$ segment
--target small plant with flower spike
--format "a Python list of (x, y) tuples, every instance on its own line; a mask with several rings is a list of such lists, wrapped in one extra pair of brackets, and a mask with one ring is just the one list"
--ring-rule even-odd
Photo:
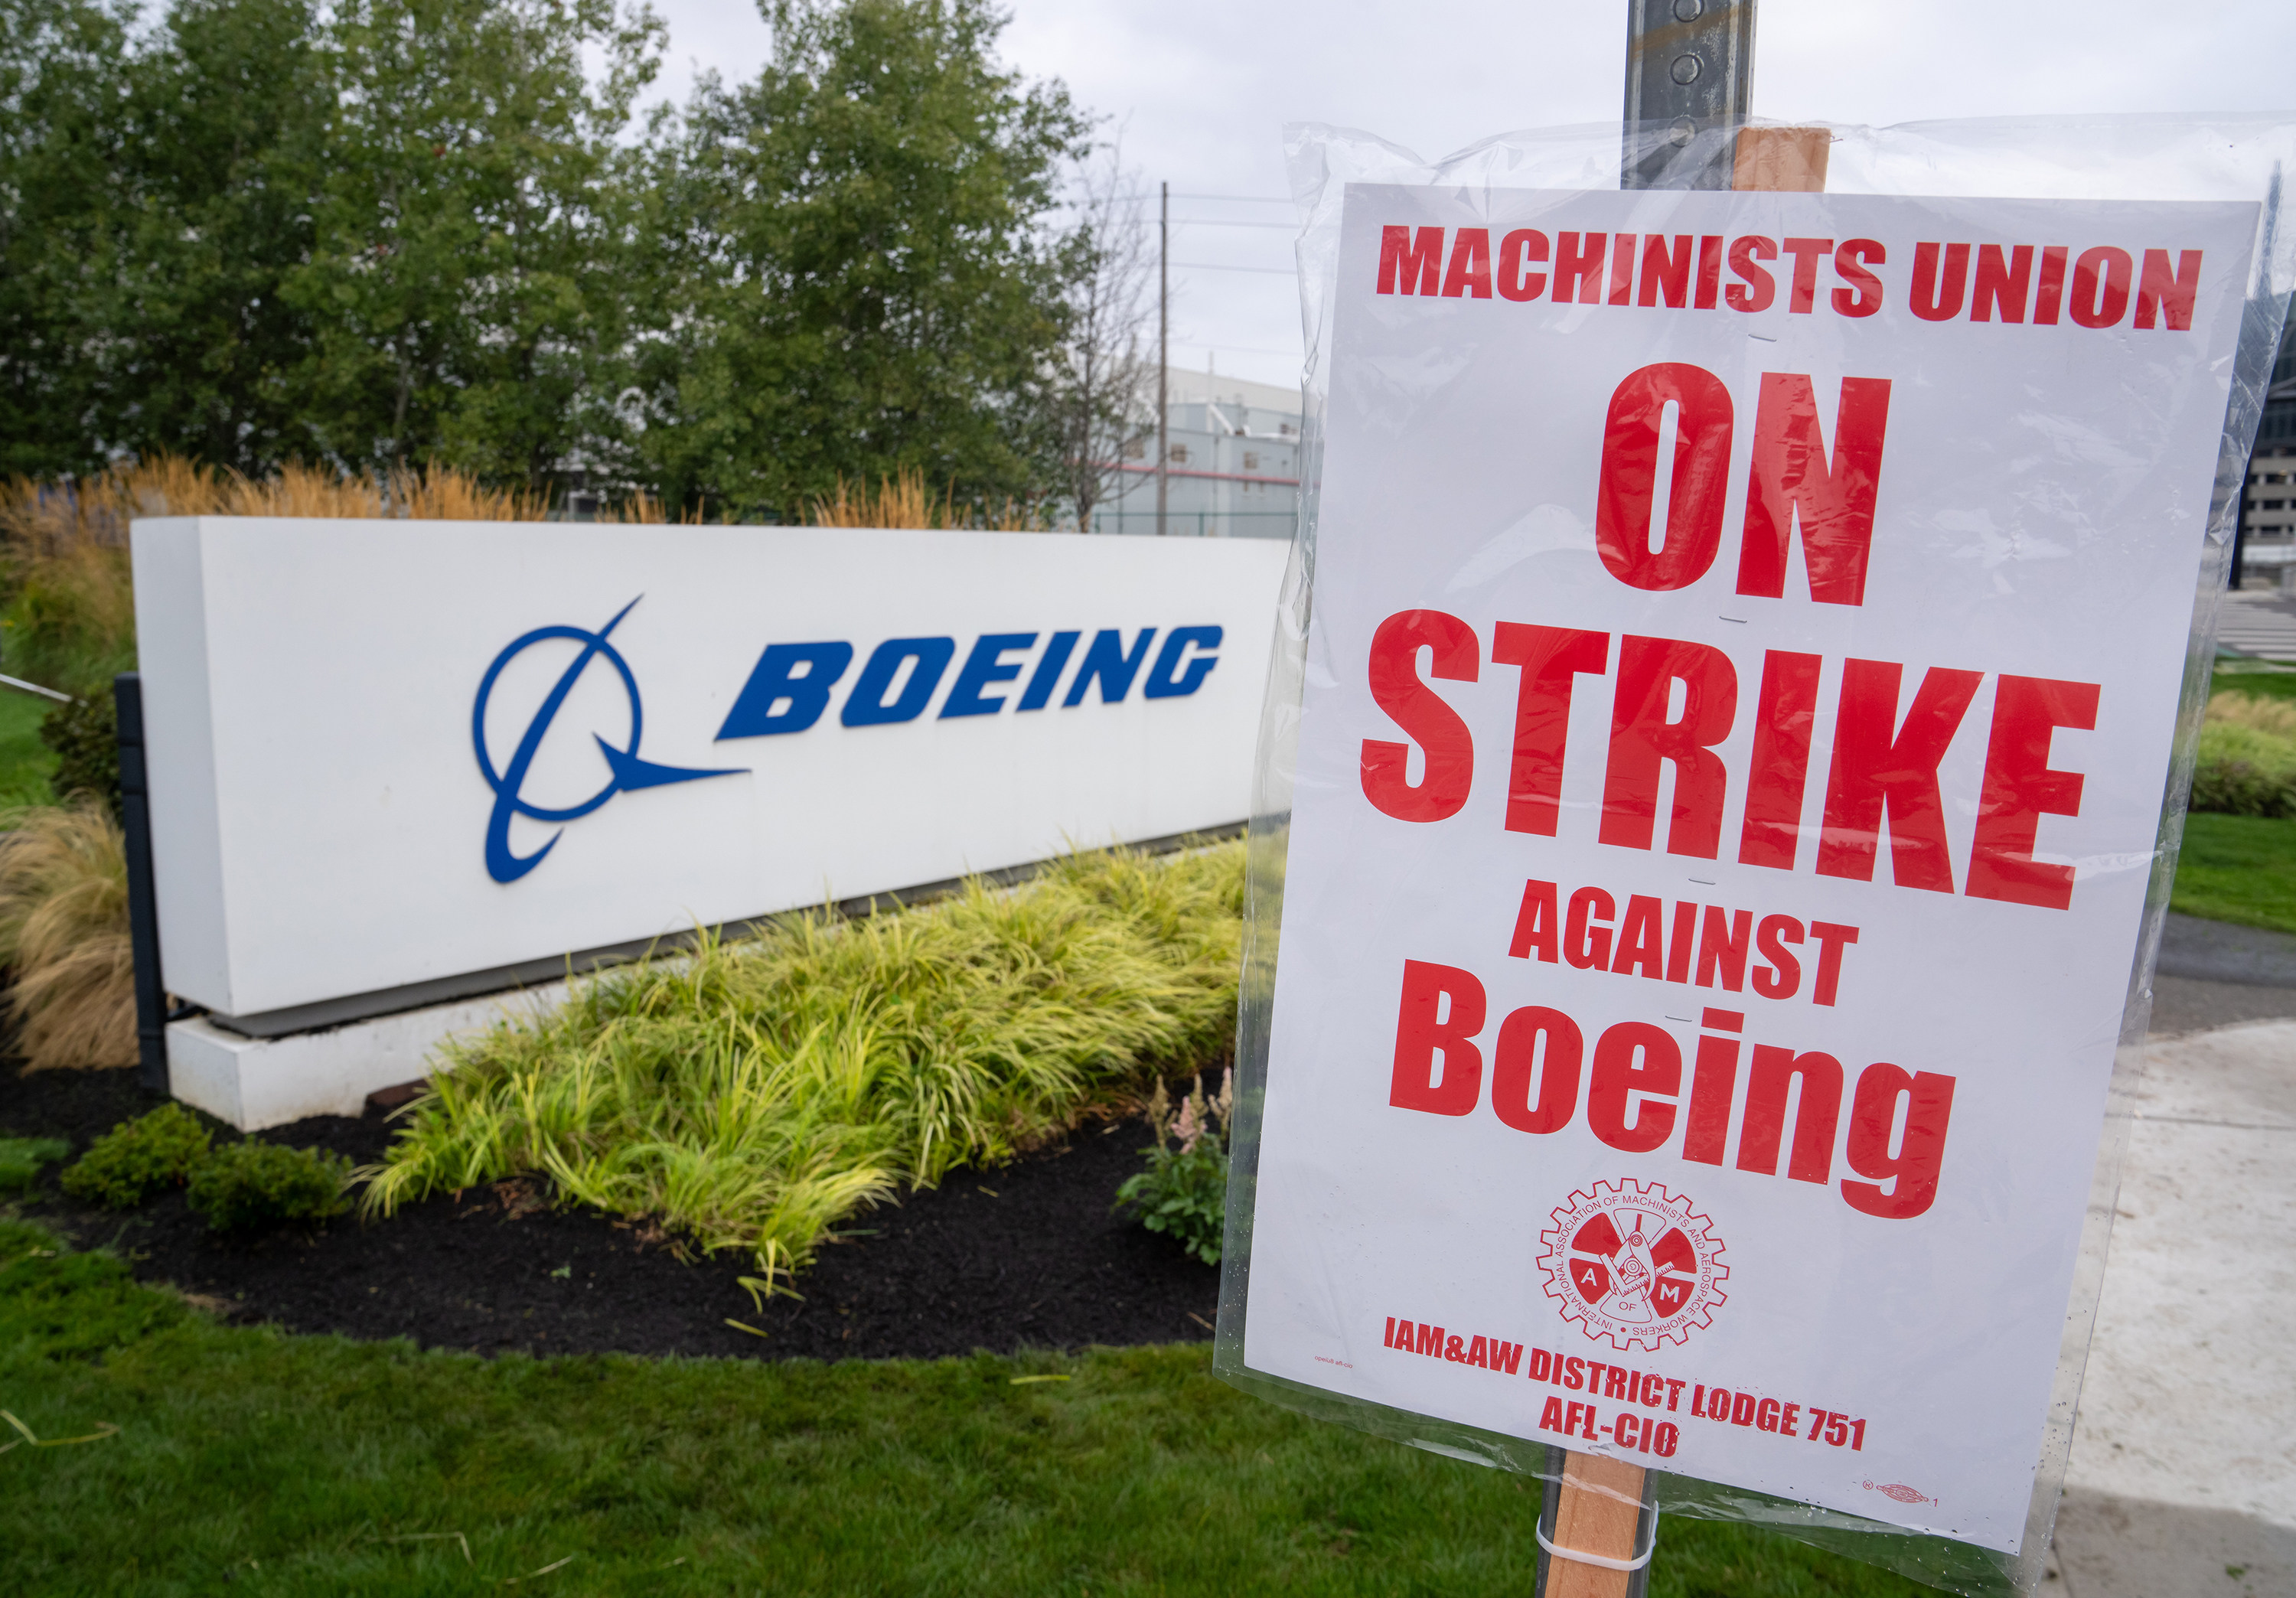
[(1119, 1189), (1118, 1207), (1133, 1209), (1147, 1229), (1172, 1236), (1192, 1255), (1209, 1266), (1219, 1264), (1222, 1253), (1228, 1160), (1227, 1140), (1233, 1104), (1232, 1069), (1224, 1073), (1218, 1094), (1206, 1094), (1201, 1075), (1176, 1108), (1163, 1083), (1159, 1080), (1146, 1113), (1157, 1143), (1144, 1151), (1149, 1168), (1128, 1179)]

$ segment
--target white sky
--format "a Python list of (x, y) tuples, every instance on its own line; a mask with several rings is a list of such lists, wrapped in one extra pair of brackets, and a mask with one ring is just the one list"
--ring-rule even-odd
[[(1332, 0), (1320, 7), (1243, 0), (1008, 0), (1014, 18), (1003, 40), (1006, 59), (1032, 78), (1061, 77), (1080, 104), (1123, 127), (1125, 163), (1184, 195), (1285, 196), (1279, 129), (1288, 120), (1317, 120), (1360, 127), (1432, 157), (1508, 128), (1617, 119), (1622, 99), (1626, 0)], [(2296, 10), (2281, 0), (2081, 0), (2070, 5), (2012, 0), (1761, 0), (1753, 108), (1761, 116), (1879, 124), (1948, 117), (2109, 111), (2296, 109)], [(1173, 364), (1286, 384), (1298, 382), (1300, 332), (1288, 230), (1209, 225), (1174, 228), (1175, 288)], [(671, 27), (662, 87), (680, 99), (700, 68), (745, 78), (766, 58), (770, 40), (758, 12), (742, 0), (654, 0)], [(1287, 205), (1175, 199), (1174, 217), (1288, 223)], [(1209, 264), (1275, 270), (1210, 270)]]

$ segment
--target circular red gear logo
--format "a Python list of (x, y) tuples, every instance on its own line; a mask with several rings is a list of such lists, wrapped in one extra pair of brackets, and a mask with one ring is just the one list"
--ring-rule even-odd
[(1720, 1259), (1725, 1247), (1687, 1197), (1673, 1194), (1662, 1184), (1626, 1180), (1595, 1183), (1592, 1192), (1578, 1191), (1552, 1213), (1552, 1226), (1540, 1233), (1539, 1266), (1563, 1318), (1578, 1322), (1588, 1336), (1606, 1338), (1621, 1353), (1638, 1347), (1653, 1353), (1665, 1342), (1685, 1343), (1690, 1328), (1710, 1326), (1712, 1310), (1727, 1300), (1720, 1284), (1730, 1274)]

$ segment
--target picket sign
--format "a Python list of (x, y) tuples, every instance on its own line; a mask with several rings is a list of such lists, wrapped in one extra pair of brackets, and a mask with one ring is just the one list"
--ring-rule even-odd
[[(1555, 1486), (1557, 1537), (1542, 1565), (1538, 1592), (1544, 1598), (1640, 1598), (1655, 1550), (1637, 1548), (1647, 1471), (1631, 1462), (1565, 1450), (1567, 1463)], [(1737, 132), (1732, 185), (1734, 191), (1824, 192), (1830, 136), (1825, 128), (1745, 127)], [(1617, 1567), (1641, 1560), (1631, 1570)], [(1655, 1510), (1648, 1514), (1654, 1533)]]
[[(2028, 1589), (2039, 1575), (2077, 1387), (2119, 1146), (2104, 1107), (2134, 1068), (2148, 958), (2200, 695), (2237, 448), (2277, 325), (2266, 178), (2280, 143), (2248, 144), (2242, 176), (2184, 200), (2170, 178), (2218, 145), (2202, 125), (2152, 166), (2093, 154), (2079, 131), (1689, 130), (1673, 168), (1664, 124), (1629, 126), (1622, 189), (1590, 184), (1606, 157), (1582, 130), (1535, 130), (1426, 164), (1347, 130), (1295, 127), (1320, 455), (1264, 739), (1238, 1074), (1242, 1090), (1216, 1371), (1244, 1389), (1439, 1453), (1544, 1476), (1540, 1589), (1630, 1598), (1648, 1581), (1659, 1476), (1676, 1512), (1769, 1521), (1968, 1593)], [(1982, 153), (1939, 163), (1958, 136)]]

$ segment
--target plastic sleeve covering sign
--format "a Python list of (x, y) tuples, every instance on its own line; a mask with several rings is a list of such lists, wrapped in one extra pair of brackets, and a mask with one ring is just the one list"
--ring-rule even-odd
[(2257, 204), (1357, 186), (1347, 189), (1331, 302), (1328, 409), (1250, 1238), (1241, 1366), (1298, 1388), (1592, 1453), (2013, 1554), (2022, 1541), (2160, 825), (2259, 219)]

